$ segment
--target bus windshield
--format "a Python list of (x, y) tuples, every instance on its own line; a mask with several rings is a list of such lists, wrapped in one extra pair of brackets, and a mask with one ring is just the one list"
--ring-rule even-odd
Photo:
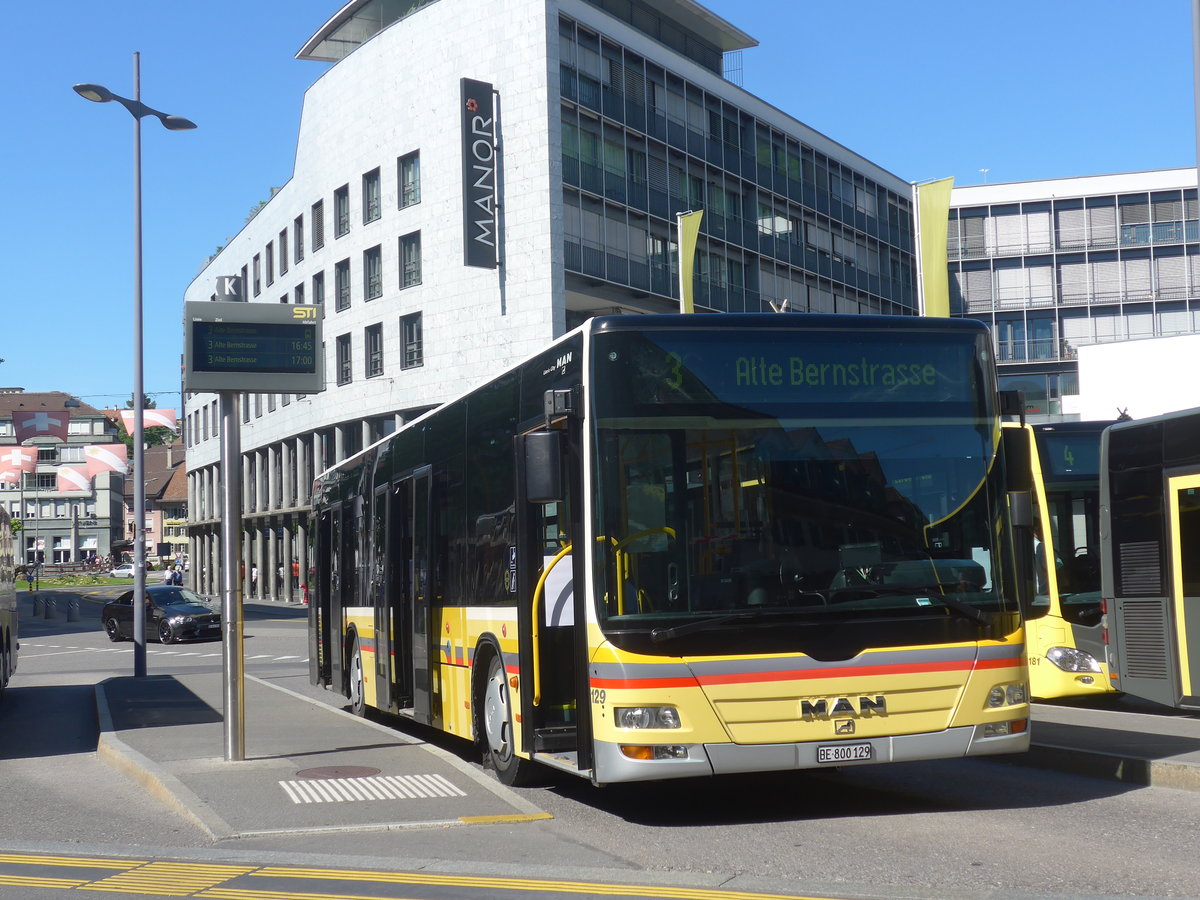
[[(644, 630), (657, 642), (704, 629), (773, 629), (778, 625), (960, 621), (978, 625), (1015, 604), (1006, 598), (1004, 494), (996, 453), (996, 421), (976, 334), (914, 331), (901, 342), (886, 332), (835, 333), (783, 327), (773, 332), (610, 333), (597, 335), (593, 357), (593, 401), (596, 450), (596, 593), (602, 627), (610, 633)], [(917, 626), (896, 631), (906, 641), (926, 635)]]

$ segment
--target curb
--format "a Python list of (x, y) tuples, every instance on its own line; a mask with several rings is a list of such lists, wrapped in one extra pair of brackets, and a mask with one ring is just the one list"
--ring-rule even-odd
[(1013, 764), (1044, 769), (1143, 787), (1159, 787), (1200, 792), (1200, 767), (1167, 761), (1138, 758), (1049, 744), (1034, 744), (1026, 754), (1006, 757)]
[(215, 841), (239, 836), (237, 832), (179, 780), (165, 771), (157, 764), (116, 737), (105, 691), (107, 679), (95, 686), (95, 693), (100, 732), (96, 751), (103, 761), (146, 789), (153, 797), (197, 826)]

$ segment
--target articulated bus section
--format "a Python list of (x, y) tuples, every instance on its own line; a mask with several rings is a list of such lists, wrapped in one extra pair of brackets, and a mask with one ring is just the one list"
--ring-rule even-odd
[(1113, 685), (1127, 693), (1184, 710), (1200, 710), (1200, 408), (1142, 420), (1115, 423), (1105, 431), (1101, 457), (1101, 496), (1104, 543), (1102, 588), (1109, 631), (1108, 660)]
[(1022, 611), (1032, 602), (1033, 529), (1028, 465), (1010, 465), (986, 327), (970, 321), (820, 316), (724, 315), (595, 318), (519, 366), (414, 421), (321, 475), (315, 486), (312, 534), (316, 575), (310, 611), (310, 679), (346, 695), (356, 713), (372, 707), (472, 740), (503, 782), (519, 783), (537, 763), (603, 783), (1017, 752), (1028, 748), (1028, 676)]

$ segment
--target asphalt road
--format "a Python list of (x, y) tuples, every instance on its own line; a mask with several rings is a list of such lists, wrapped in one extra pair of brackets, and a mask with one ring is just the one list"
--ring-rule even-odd
[[(81, 622), (28, 620), (23, 624), (21, 667), (0, 712), (0, 782), (10, 790), (0, 825), (0, 852), (138, 853), (160, 858), (397, 868), (409, 865), (447, 871), (519, 877), (537, 874), (580, 877), (603, 870), (668, 880), (691, 872), (754, 876), (765, 890), (823, 896), (884, 897), (1200, 897), (1196, 837), (1200, 832), (1200, 806), (1193, 792), (1127, 786), (986, 760), (964, 760), (596, 788), (551, 772), (545, 785), (520, 791), (556, 818), (545, 822), (395, 833), (254, 838), (214, 844), (95, 758), (94, 682), (133, 670), (129, 644), (110, 644), (99, 629), (97, 603), (86, 600)], [(339, 706), (342, 698), (307, 685), (304, 610), (283, 608), (246, 614), (246, 672)], [(151, 674), (220, 665), (220, 644), (151, 645), (147, 662)], [(472, 751), (456, 740), (418, 733), (473, 761)], [(0, 886), (0, 898), (36, 896)]]

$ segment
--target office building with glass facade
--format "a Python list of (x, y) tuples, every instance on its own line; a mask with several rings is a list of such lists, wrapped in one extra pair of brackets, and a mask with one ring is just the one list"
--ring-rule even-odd
[(992, 326), (1003, 387), (1024, 390), (1030, 415), (1056, 417), (1071, 412), (1071, 397), (1079, 393), (1077, 356), (1081, 346), (1200, 332), (1200, 228), (1195, 168), (1189, 168), (954, 188), (952, 192), (948, 242), (952, 315), (982, 319)]

